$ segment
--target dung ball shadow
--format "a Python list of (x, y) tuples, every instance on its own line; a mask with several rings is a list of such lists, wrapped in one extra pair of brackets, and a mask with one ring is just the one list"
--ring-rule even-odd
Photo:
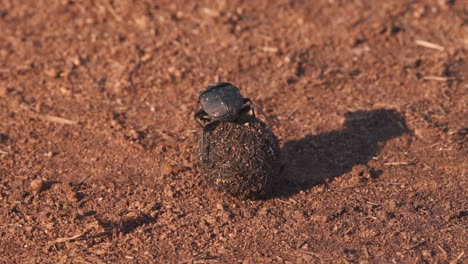
[[(283, 169), (279, 180), (273, 190), (272, 197), (283, 197), (292, 195), (300, 191), (325, 182), (348, 172), (356, 165), (365, 164), (380, 151), (380, 144), (407, 132), (406, 123), (404, 117), (394, 109), (378, 109), (369, 111), (363, 110), (346, 113), (342, 130), (328, 132), (315, 135), (308, 135), (302, 139), (289, 141), (284, 144), (281, 155)], [(378, 177), (378, 172), (374, 172), (373, 177)]]

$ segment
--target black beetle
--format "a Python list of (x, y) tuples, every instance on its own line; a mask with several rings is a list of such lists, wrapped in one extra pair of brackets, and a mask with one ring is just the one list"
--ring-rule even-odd
[[(245, 113), (252, 109), (252, 115), (255, 117), (254, 107), (252, 101), (248, 98), (244, 98), (241, 96), (239, 88), (228, 82), (221, 82), (208, 86), (205, 90), (201, 92), (198, 101), (202, 108), (194, 116), (201, 127), (204, 126), (200, 123), (200, 119), (204, 123), (216, 121), (233, 121), (241, 113)], [(249, 105), (244, 106), (247, 102)]]

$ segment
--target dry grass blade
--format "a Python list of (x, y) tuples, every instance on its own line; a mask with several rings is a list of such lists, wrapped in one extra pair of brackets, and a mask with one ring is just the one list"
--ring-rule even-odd
[(448, 255), (446, 251), (439, 245), (438, 246), (438, 247), (447, 258), (448, 256)]
[(423, 79), (425, 80), (442, 81), (446, 81), (455, 80), (455, 78), (453, 77), (447, 77), (431, 76), (424, 76)]
[(31, 115), (34, 117), (44, 121), (61, 124), (68, 125), (74, 125), (78, 124), (78, 121), (76, 121), (60, 117), (56, 116), (46, 115), (39, 114), (35, 112), (34, 111), (31, 107), (25, 105), (21, 105), (21, 108), (25, 110)]
[(457, 258), (451, 261), (450, 264), (455, 264), (459, 262), (463, 256), (464, 255), (464, 251), (460, 253)]
[(308, 250), (300, 249), (299, 252), (301, 252), (303, 254), (314, 256), (318, 257), (319, 256), (321, 255), (319, 254), (318, 254), (312, 251)]
[(36, 114), (35, 116), (40, 119), (44, 121), (48, 121), (49, 122), (62, 124), (69, 125), (75, 125), (79, 122), (74, 120), (66, 119), (61, 117), (46, 115), (42, 115)]
[(444, 47), (427, 41), (421, 40), (416, 40), (415, 43), (420, 46), (422, 46), (428, 48), (435, 49), (440, 51), (444, 51), (445, 49)]
[(80, 238), (89, 232), (90, 230), (98, 225), (98, 222), (95, 222), (86, 227), (86, 228), (83, 232), (78, 234), (71, 237), (59, 238), (51, 242), (53, 244), (65, 242), (72, 241)]

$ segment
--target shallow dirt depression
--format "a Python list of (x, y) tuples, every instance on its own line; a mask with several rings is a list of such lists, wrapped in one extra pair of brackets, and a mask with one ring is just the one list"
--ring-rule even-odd
[(251, 199), (264, 198), (271, 190), (273, 182), (275, 182), (279, 176), (280, 160), (280, 151), (278, 141), (271, 130), (267, 128), (263, 122), (247, 114), (242, 114), (233, 122), (214, 122), (204, 127), (200, 138), (199, 147), (199, 167), (207, 186), (223, 194), (228, 194), (243, 199)]

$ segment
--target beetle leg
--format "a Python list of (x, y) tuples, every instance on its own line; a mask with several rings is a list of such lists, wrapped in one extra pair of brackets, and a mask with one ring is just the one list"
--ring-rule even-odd
[(208, 158), (209, 152), (209, 142), (208, 140), (206, 147), (205, 144), (205, 137), (207, 136), (207, 132), (204, 127), (203, 131), (202, 129), (201, 145), (199, 151), (200, 151), (199, 153), (201, 161), (205, 164), (208, 164), (210, 161), (209, 156)]
[(252, 102), (249, 98), (243, 98), (244, 105), (245, 103), (249, 103), (249, 105), (242, 108), (241, 111), (242, 112), (247, 111), (247, 113), (250, 109), (252, 112), (252, 114), (255, 119), (256, 116), (255, 115), (254, 106)]
[(208, 114), (202, 109), (198, 110), (194, 116), (195, 119), (199, 125), (199, 126), (203, 128), (203, 124), (199, 121), (208, 122), (211, 120), (208, 118)]

